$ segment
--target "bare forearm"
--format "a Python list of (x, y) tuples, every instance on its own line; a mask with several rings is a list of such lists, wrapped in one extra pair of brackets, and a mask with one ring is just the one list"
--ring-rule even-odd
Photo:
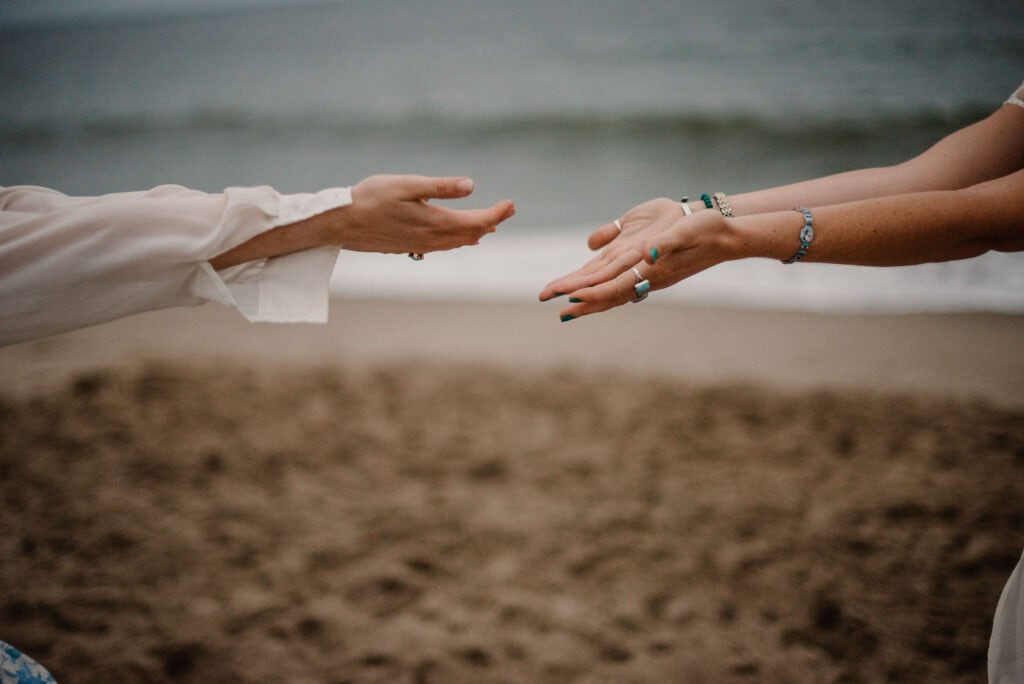
[[(1024, 248), (1024, 175), (1023, 171), (1007, 177), (958, 191), (939, 191), (898, 195), (823, 206), (814, 209), (816, 238), (804, 260), (859, 265), (892, 266), (970, 258), (993, 249), (1009, 251)], [(791, 257), (798, 247), (797, 236), (804, 219), (798, 212), (782, 211), (736, 218), (729, 222), (737, 255), (785, 259)]]
[(787, 185), (730, 196), (731, 203), (737, 216), (783, 210), (796, 206), (820, 206), (919, 192), (962, 189), (1012, 173), (1024, 166), (1024, 110), (1018, 107), (1004, 106), (982, 121), (957, 131), (943, 139), (915, 158), (893, 166), (854, 170)]
[[(291, 224), (275, 228), (260, 234), (240, 245), (211, 259), (210, 264), (217, 270), (261, 259), (282, 256), (324, 245), (328, 243), (325, 237), (322, 214)], [(343, 208), (335, 211), (338, 215), (343, 213)]]
[(856, 170), (772, 188), (729, 196), (736, 216), (745, 216), (788, 209), (800, 205), (820, 206), (845, 203), (864, 199), (919, 191), (924, 190), (904, 173), (900, 166)]

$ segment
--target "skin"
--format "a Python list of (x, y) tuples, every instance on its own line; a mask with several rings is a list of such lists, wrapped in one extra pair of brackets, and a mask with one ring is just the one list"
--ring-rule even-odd
[(812, 207), (816, 237), (804, 260), (859, 265), (891, 266), (969, 258), (991, 250), (1024, 251), (1024, 109), (1007, 104), (982, 121), (951, 134), (919, 156), (898, 165), (847, 172), (784, 186), (729, 197), (735, 216), (729, 219), (699, 202), (689, 204), (694, 215), (685, 217), (678, 202), (662, 197), (638, 205), (621, 217), (622, 234), (610, 223), (598, 228), (587, 241), (590, 248), (602, 252), (577, 270), (551, 282), (539, 295), (542, 302), (563, 293), (570, 295), (570, 304), (559, 313), (564, 321), (614, 308), (634, 299), (635, 266), (654, 290), (663, 289), (724, 261), (753, 257), (788, 259), (797, 251), (803, 218), (792, 206)]
[(504, 200), (486, 209), (455, 210), (429, 203), (430, 199), (457, 199), (469, 196), (474, 189), (472, 179), (457, 177), (438, 178), (408, 175), (376, 175), (364, 179), (352, 188), (352, 203), (298, 222), (272, 229), (210, 260), (216, 270), (259, 259), (280, 256), (324, 245), (340, 245), (347, 250), (386, 253), (427, 253), (477, 244), (483, 236), (496, 230), (497, 225), (516, 213), (511, 200)]

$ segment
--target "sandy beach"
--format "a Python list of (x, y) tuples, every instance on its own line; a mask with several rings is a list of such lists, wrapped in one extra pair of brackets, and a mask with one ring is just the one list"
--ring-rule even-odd
[(0, 349), (0, 614), (1, 638), (35, 656), (63, 682), (980, 682), (995, 601), (1024, 544), (1024, 316), (987, 315), (838, 316), (645, 304), (566, 324), (557, 322), (557, 305), (337, 300), (328, 326), (252, 326), (230, 311), (211, 306), (146, 314), (74, 333)]

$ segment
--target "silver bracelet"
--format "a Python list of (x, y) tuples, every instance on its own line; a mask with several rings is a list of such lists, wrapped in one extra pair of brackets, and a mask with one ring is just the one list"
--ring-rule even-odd
[(796, 207), (792, 210), (802, 213), (805, 223), (799, 234), (800, 243), (800, 247), (792, 257), (781, 262), (785, 264), (792, 264), (802, 259), (807, 253), (815, 235), (813, 224), (813, 216), (810, 209), (802, 207)]

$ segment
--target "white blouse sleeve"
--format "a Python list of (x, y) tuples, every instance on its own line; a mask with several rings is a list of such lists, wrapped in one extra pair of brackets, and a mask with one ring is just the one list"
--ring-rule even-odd
[(327, 318), (329, 281), (340, 247), (328, 246), (215, 271), (207, 260), (269, 230), (351, 203), (349, 188), (328, 189), (315, 194), (281, 195), (270, 187), (230, 188), (219, 194), (209, 194), (169, 185), (142, 192), (117, 193), (95, 197), (71, 197), (50, 189), (27, 186), (0, 188), (0, 344), (8, 344), (91, 325), (142, 311), (214, 301), (235, 307), (252, 322), (324, 322)]

